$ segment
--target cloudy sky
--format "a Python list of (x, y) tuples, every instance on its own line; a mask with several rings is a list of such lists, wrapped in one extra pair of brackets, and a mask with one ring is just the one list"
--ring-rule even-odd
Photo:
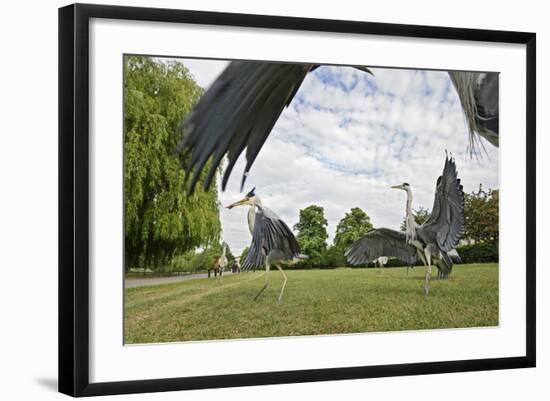
[[(389, 187), (407, 181), (413, 189), (413, 207), (432, 207), (436, 179), (442, 171), (446, 149), (454, 154), (465, 192), (476, 190), (481, 182), (485, 188), (498, 188), (499, 162), (498, 149), (485, 142), (486, 153), (477, 158), (470, 158), (467, 147), (468, 134), (457, 96), (446, 72), (373, 68), (374, 77), (350, 67), (324, 66), (307, 75), (292, 103), (283, 112), (251, 169), (244, 194), (254, 185), (264, 205), (276, 212), (291, 228), (298, 220), (299, 210), (312, 204), (323, 205), (328, 222), (329, 244), (333, 239), (336, 225), (349, 209), (357, 206), (366, 211), (375, 227), (398, 228), (404, 216), (406, 194)], [(246, 221), (247, 206), (230, 210), (222, 209), (223, 238), (237, 256), (251, 240)], [(207, 88), (228, 63), (222, 61), (178, 59), (184, 64), (202, 87)], [(239, 190), (244, 164), (244, 152), (233, 172), (226, 191), (220, 194), (221, 204), (226, 205), (244, 197)]]

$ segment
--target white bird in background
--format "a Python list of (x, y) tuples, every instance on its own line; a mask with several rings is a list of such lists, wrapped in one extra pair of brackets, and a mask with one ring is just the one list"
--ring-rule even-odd
[(380, 256), (374, 261), (376, 267), (377, 265), (379, 269), (378, 271), (379, 273), (383, 272), (384, 265), (387, 264), (388, 260), (389, 259), (385, 256)]

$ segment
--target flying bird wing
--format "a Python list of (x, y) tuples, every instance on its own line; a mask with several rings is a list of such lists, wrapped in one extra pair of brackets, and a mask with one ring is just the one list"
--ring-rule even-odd
[(431, 215), (428, 219), (419, 229), (419, 231), (429, 236), (435, 240), (442, 252), (448, 252), (457, 247), (460, 239), (463, 236), (465, 227), (464, 204), (464, 196), (463, 187), (457, 177), (457, 171), (454, 159), (446, 157), (444, 168), (442, 174), (437, 180), (435, 197)]
[(461, 104), (468, 126), (470, 133), (470, 145), (475, 149), (476, 139), (475, 134), (482, 136), (495, 146), (499, 147), (499, 73), (459, 72), (449, 71), (449, 75), (459, 97)]
[(379, 228), (368, 232), (365, 236), (353, 243), (351, 247), (344, 253), (349, 263), (353, 265), (357, 265), (371, 262), (382, 256), (389, 256), (398, 258), (404, 262), (413, 265), (416, 261), (416, 249), (406, 241), (406, 233), (386, 228)]
[(225, 188), (232, 169), (239, 156), (245, 148), (247, 161), (242, 181), (243, 186), (248, 172), (283, 109), (290, 103), (308, 71), (312, 68), (312, 64), (299, 64), (233, 61), (222, 73), (202, 97), (194, 109), (181, 124), (183, 135), (177, 149), (187, 164), (188, 171), (193, 172), (190, 190), (192, 192), (203, 168), (211, 156), (213, 161), (203, 186), (207, 189), (224, 155), (228, 156), (229, 163), (225, 171), (222, 182), (222, 190)]
[(257, 206), (251, 245), (242, 267), (247, 270), (253, 267), (260, 267), (265, 265), (266, 257), (273, 251), (277, 251), (278, 258), (283, 258), (287, 260), (292, 260), (300, 255), (300, 247), (294, 235), (288, 226), (273, 212), (265, 207)]

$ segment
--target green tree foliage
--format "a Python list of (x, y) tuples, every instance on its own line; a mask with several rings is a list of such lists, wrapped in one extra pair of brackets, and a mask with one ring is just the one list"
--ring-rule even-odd
[[(235, 257), (230, 248), (228, 244), (226, 244), (226, 255), (228, 262), (228, 266), (230, 266), (234, 264), (236, 258)], [(221, 254), (221, 247), (220, 249), (220, 256)]]
[(347, 260), (345, 259), (344, 252), (341, 248), (335, 245), (331, 245), (333, 246), (329, 246), (324, 255), (323, 262), (323, 267), (331, 268), (347, 266), (348, 264)]
[[(170, 267), (170, 271), (198, 271), (211, 269), (217, 259), (222, 253), (222, 244), (214, 244), (198, 252), (195, 250), (191, 250), (184, 253), (173, 258)], [(228, 245), (226, 251), (226, 256), (228, 260), (228, 264), (226, 268), (229, 269), (235, 259)]]
[[(412, 210), (413, 216), (415, 220), (416, 224), (421, 225), (429, 218), (431, 212), (427, 209), (421, 206), (417, 208)], [(400, 230), (404, 232), (405, 230), (406, 232), (406, 221), (405, 216), (400, 226)]]
[(333, 245), (327, 251), (325, 255), (325, 262), (328, 267), (336, 267), (349, 265), (344, 255), (345, 250), (365, 234), (373, 229), (373, 226), (368, 215), (361, 208), (355, 207), (350, 209), (340, 221), (337, 226)]
[(354, 242), (373, 229), (373, 226), (367, 213), (358, 207), (354, 207), (340, 220), (337, 226), (334, 241), (334, 245), (338, 247), (342, 252), (350, 246)]
[(467, 245), (457, 248), (459, 254), (463, 263), (499, 263), (499, 253), (498, 244), (494, 242), (480, 242), (480, 243), (469, 245)]
[(214, 186), (205, 193), (198, 184), (194, 195), (188, 197), (185, 184), (185, 173), (173, 152), (180, 136), (176, 127), (197, 102), (203, 91), (191, 78), (187, 69), (179, 63), (164, 64), (147, 57), (130, 56), (125, 58), (124, 103), (124, 150), (125, 154), (124, 177), (125, 212), (125, 268), (136, 267), (149, 267), (157, 270), (168, 264), (172, 257), (196, 248), (218, 242), (221, 229), (217, 199), (217, 192)]
[(499, 191), (490, 189), (488, 190), (483, 190), (481, 183), (478, 192), (473, 191), (469, 194), (465, 194), (465, 218), (466, 222), (465, 233), (465, 238), (470, 239), (477, 243), (481, 242), (498, 243), (499, 235)]
[(298, 231), (297, 239), (300, 245), (302, 253), (309, 257), (303, 262), (311, 266), (315, 266), (321, 264), (323, 256), (327, 248), (326, 240), (328, 239), (327, 227), (328, 223), (324, 215), (324, 208), (317, 205), (312, 205), (300, 210), (298, 223), (294, 225), (294, 229)]

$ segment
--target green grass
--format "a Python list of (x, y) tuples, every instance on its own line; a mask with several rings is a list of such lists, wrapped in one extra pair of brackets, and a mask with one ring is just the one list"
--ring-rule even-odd
[(256, 302), (251, 300), (263, 284), (263, 272), (245, 273), (224, 277), (223, 283), (213, 279), (199, 279), (164, 285), (125, 289), (125, 343), (145, 343), (219, 339), (369, 332), (447, 328), (494, 326), (498, 325), (498, 264), (493, 264), (456, 265), (449, 280), (432, 279), (430, 293), (425, 297), (423, 289), (425, 269), (418, 267), (406, 274), (405, 268), (386, 268), (381, 274), (374, 269), (286, 270), (288, 280), (283, 303), (278, 305), (277, 299), (282, 283), (282, 276), (276, 269), (270, 273), (270, 285)]

